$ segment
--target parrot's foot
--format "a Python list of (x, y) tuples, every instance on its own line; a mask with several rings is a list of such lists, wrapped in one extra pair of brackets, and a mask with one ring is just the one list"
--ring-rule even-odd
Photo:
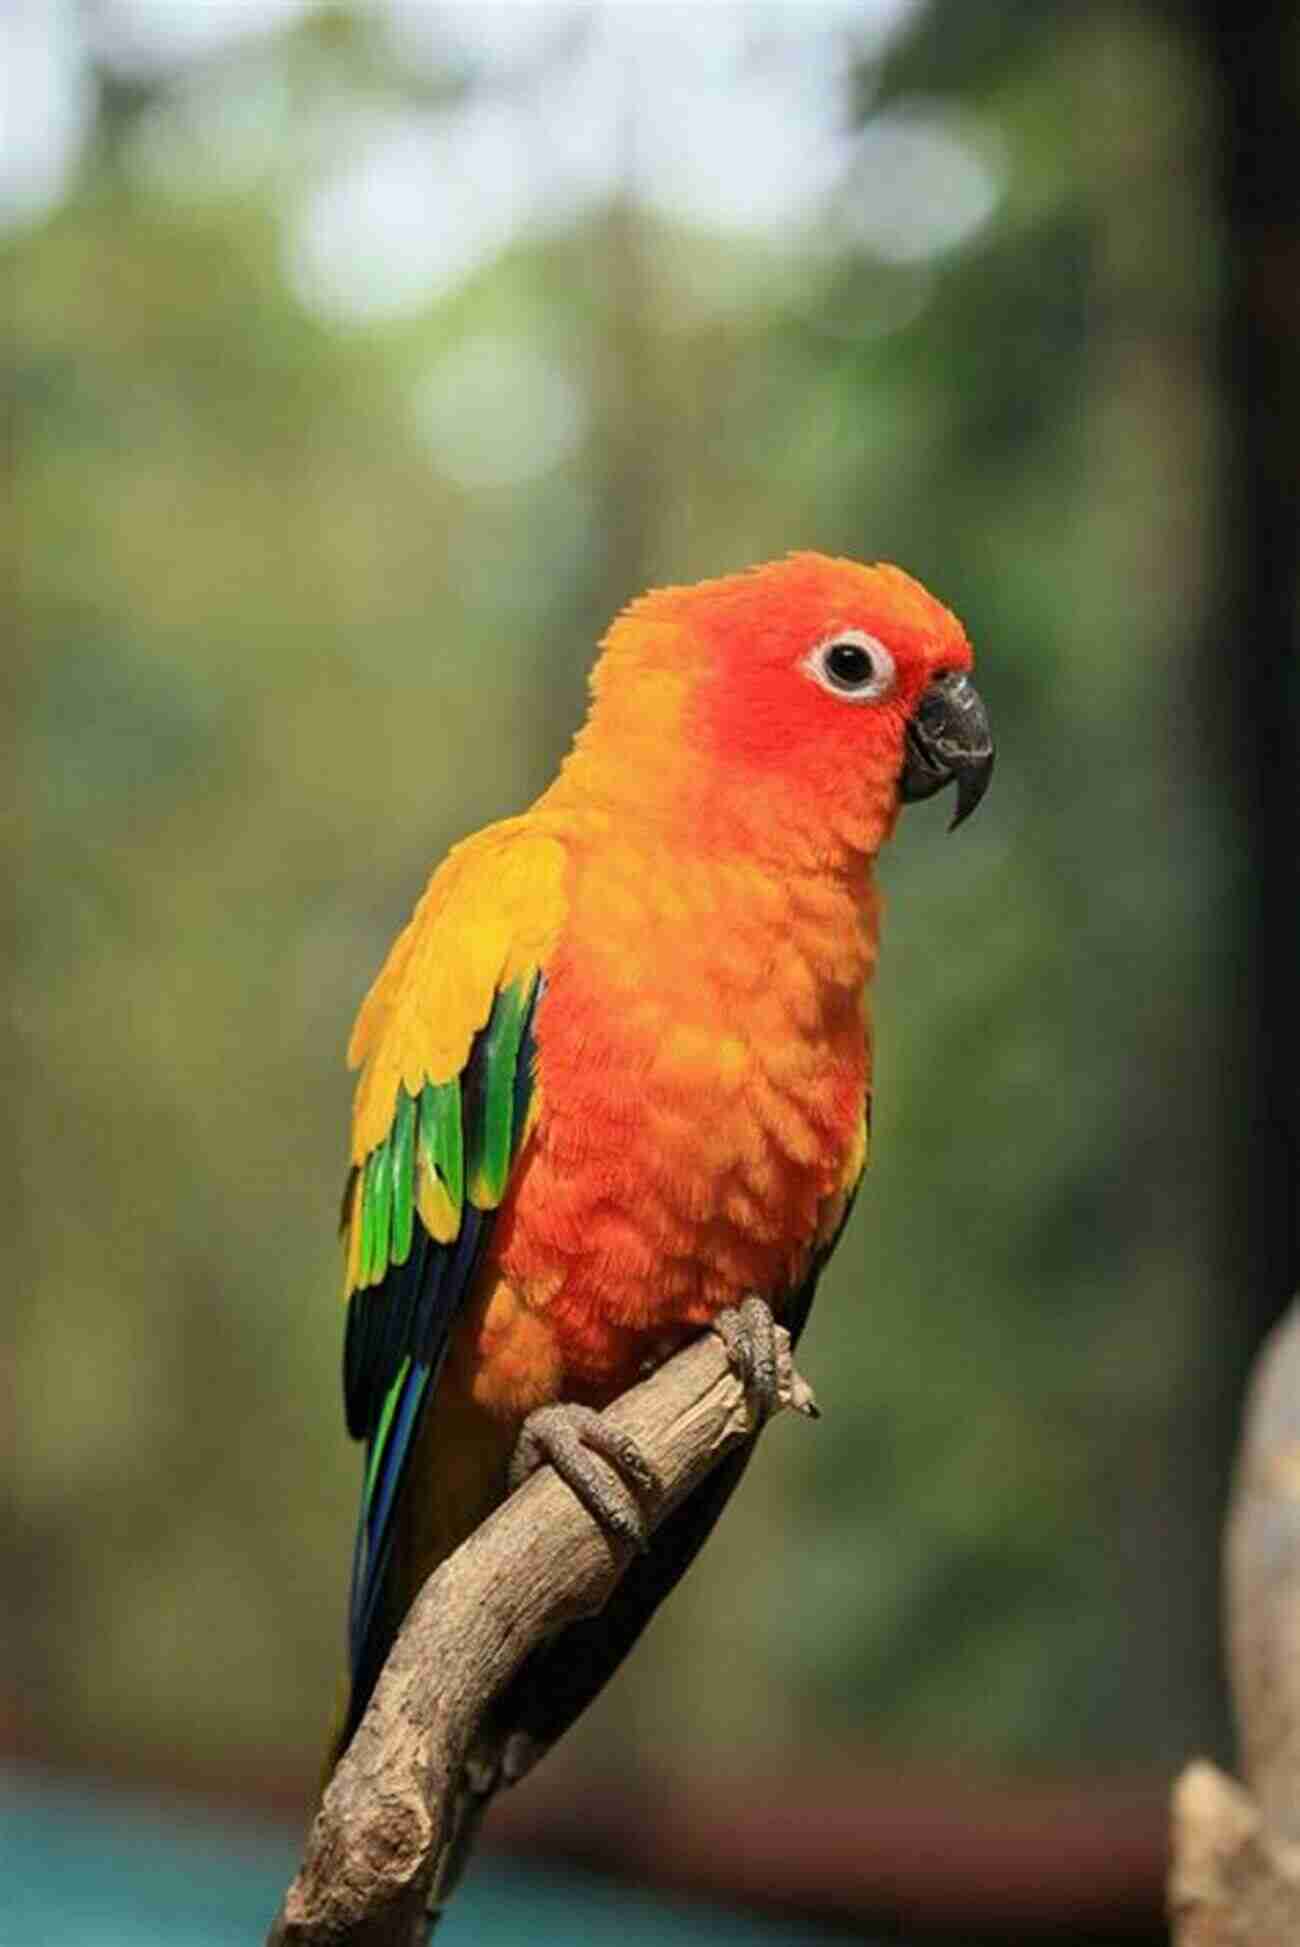
[(769, 1303), (753, 1294), (736, 1307), (722, 1311), (712, 1322), (711, 1329), (721, 1338), (730, 1363), (763, 1422), (782, 1404), (787, 1404), (809, 1417), (820, 1418), (820, 1409), (810, 1386), (795, 1369), (788, 1335), (779, 1329)]
[(657, 1498), (662, 1485), (634, 1438), (589, 1407), (572, 1402), (538, 1408), (524, 1421), (509, 1469), (509, 1487), (512, 1492), (542, 1464), (549, 1463), (575, 1494), (591, 1516), (616, 1539), (644, 1551), (649, 1546), (649, 1530), (641, 1502)]

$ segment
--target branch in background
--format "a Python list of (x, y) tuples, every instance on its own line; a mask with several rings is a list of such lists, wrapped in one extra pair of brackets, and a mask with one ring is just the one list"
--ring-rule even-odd
[[(306, 1856), (269, 1937), (268, 1947), (406, 1947), (418, 1940), (429, 1876), (451, 1829), (452, 1812), (463, 1767), (486, 1713), (532, 1649), (563, 1626), (604, 1606), (628, 1565), (629, 1551), (610, 1540), (548, 1467), (527, 1483), (430, 1577), (401, 1630), (364, 1718), (329, 1784), (308, 1841)], [(726, 1453), (757, 1431), (753, 1410), (718, 1338), (706, 1334), (613, 1404), (606, 1416), (634, 1437), (665, 1487), (650, 1524), (655, 1528)], [(782, 1332), (782, 1403), (807, 1408), (812, 1395), (790, 1366), (787, 1336)]]
[(1260, 1351), (1246, 1405), (1245, 1425), (1225, 1540), (1225, 1594), (1229, 1669), (1247, 1792), (1204, 1760), (1187, 1767), (1178, 1782), (1174, 1803), (1174, 1855), (1169, 1891), (1177, 1947), (1293, 1947), (1300, 1938), (1300, 1303), (1298, 1298)]

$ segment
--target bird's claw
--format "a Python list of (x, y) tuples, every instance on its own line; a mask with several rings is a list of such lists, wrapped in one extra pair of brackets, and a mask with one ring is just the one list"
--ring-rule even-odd
[(711, 1329), (721, 1338), (733, 1371), (737, 1374), (762, 1423), (784, 1403), (810, 1418), (821, 1417), (812, 1389), (795, 1368), (788, 1334), (778, 1327), (769, 1303), (757, 1295), (749, 1295), (737, 1306), (723, 1311), (712, 1321)]
[(615, 1539), (644, 1551), (649, 1546), (649, 1530), (643, 1503), (653, 1503), (662, 1491), (661, 1482), (633, 1437), (594, 1409), (572, 1402), (538, 1408), (524, 1421), (509, 1468), (509, 1487), (512, 1492), (540, 1466), (549, 1463), (596, 1521)]

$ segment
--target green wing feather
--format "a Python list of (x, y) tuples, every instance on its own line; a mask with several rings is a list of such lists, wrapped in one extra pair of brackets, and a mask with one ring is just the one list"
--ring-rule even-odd
[(518, 983), (499, 992), (483, 1035), (483, 1056), (479, 1074), (479, 1097), (470, 1116), (466, 1170), (471, 1201), (484, 1208), (494, 1207), (503, 1196), (511, 1160), (514, 1128), (516, 1071), (520, 1044), (532, 1000), (531, 990)]
[(458, 1080), (439, 1084), (426, 1084), (420, 1096), (420, 1141), (422, 1153), (432, 1174), (441, 1181), (454, 1208), (459, 1210), (464, 1195), (464, 1170), (461, 1086)]
[(389, 1250), (390, 1260), (395, 1265), (405, 1264), (409, 1256), (414, 1236), (414, 1158), (417, 1105), (405, 1088), (399, 1090), (391, 1138), (392, 1213)]

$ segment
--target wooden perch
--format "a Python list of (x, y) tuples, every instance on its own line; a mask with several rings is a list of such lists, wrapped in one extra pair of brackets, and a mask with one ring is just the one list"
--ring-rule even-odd
[[(418, 1940), (432, 1866), (450, 1834), (455, 1795), (484, 1715), (532, 1649), (565, 1625), (602, 1608), (628, 1566), (628, 1550), (611, 1541), (549, 1466), (528, 1481), (430, 1577), (406, 1619), (364, 1718), (324, 1794), (303, 1861), (269, 1937), (268, 1947), (407, 1947)], [(721, 1458), (757, 1431), (754, 1410), (717, 1337), (705, 1334), (613, 1404), (606, 1416), (633, 1435), (663, 1483), (663, 1496), (649, 1519), (655, 1528)], [(782, 1331), (782, 1404), (810, 1410), (812, 1393), (792, 1369)]]
[(1259, 1354), (1246, 1404), (1245, 1425), (1225, 1540), (1225, 1600), (1229, 1670), (1247, 1791), (1203, 1759), (1187, 1767), (1175, 1787), (1170, 1901), (1175, 1947), (1295, 1947), (1300, 1940), (1300, 1301), (1296, 1299)]

